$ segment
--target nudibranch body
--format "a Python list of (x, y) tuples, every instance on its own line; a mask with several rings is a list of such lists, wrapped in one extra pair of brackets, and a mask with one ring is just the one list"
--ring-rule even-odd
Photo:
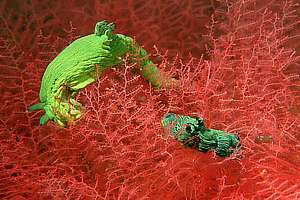
[(115, 25), (106, 21), (101, 21), (96, 24), (95, 29), (95, 33), (80, 38), (74, 41), (59, 54), (47, 67), (42, 79), (40, 94), (40, 103), (34, 105), (29, 108), (30, 111), (43, 109), (45, 113), (40, 120), (41, 125), (46, 124), (50, 119), (63, 127), (81, 117), (84, 107), (78, 102), (75, 99), (76, 94), (81, 90), (90, 84), (96, 81), (103, 71), (109, 68), (116, 67), (122, 63), (125, 55), (130, 54), (130, 61), (137, 62), (144, 77), (147, 80), (156, 88), (160, 88), (164, 81), (158, 68), (149, 59), (146, 51), (135, 43), (133, 39), (127, 36), (120, 34), (114, 34)]
[(231, 155), (234, 151), (240, 147), (240, 140), (238, 136), (234, 134), (228, 133), (224, 131), (211, 129), (206, 128), (204, 124), (204, 119), (200, 118), (174, 114), (175, 113), (168, 113), (163, 117), (162, 122), (162, 126), (177, 140), (184, 145), (189, 147), (193, 147), (203, 152), (206, 152), (210, 150), (214, 150), (217, 155), (224, 157)]

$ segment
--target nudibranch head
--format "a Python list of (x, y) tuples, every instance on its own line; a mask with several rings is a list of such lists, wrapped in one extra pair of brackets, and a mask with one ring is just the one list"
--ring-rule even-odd
[(54, 114), (52, 120), (58, 124), (62, 127), (65, 127), (72, 124), (78, 119), (81, 117), (83, 112), (84, 112), (84, 108), (80, 103), (75, 101), (72, 99), (71, 98), (69, 102), (61, 102), (59, 101), (53, 102), (50, 108), (52, 113)]
[(105, 20), (102, 21), (98, 22), (97, 22), (95, 26), (95, 33), (98, 37), (99, 36), (106, 34), (111, 34), (115, 29), (115, 23), (112, 22), (110, 23)]
[(52, 99), (50, 102), (46, 103), (39, 103), (34, 105), (29, 108), (29, 111), (41, 110), (42, 108), (45, 112), (45, 113), (40, 119), (40, 124), (42, 125), (47, 124), (48, 121), (51, 120), (57, 123), (59, 126), (64, 127), (74, 123), (77, 119), (79, 119), (84, 111), (84, 107), (78, 102), (72, 99), (71, 98), (69, 102), (64, 102), (56, 100), (57, 99)]
[(202, 118), (194, 117), (179, 115), (172, 113), (168, 113), (163, 117), (162, 122), (162, 126), (169, 131), (170, 131), (171, 135), (180, 142), (188, 146), (194, 146), (196, 141), (194, 140), (198, 140), (198, 137), (199, 133), (205, 131), (204, 121)]

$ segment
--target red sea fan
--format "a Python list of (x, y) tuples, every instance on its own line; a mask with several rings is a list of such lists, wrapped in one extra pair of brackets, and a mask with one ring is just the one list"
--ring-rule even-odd
[[(261, 1), (221, 1), (210, 3), (195, 1), (130, 1), (126, 4), (122, 1), (1, 1), (0, 38), (1, 115), (0, 198), (5, 199), (300, 199), (299, 118), (300, 103), (299, 81), (298, 56), (289, 47), (294, 47), (290, 40), (296, 41), (298, 32), (293, 30), (299, 25), (299, 18), (293, 10), (297, 9), (291, 1), (268, 1), (262, 4)], [(126, 65), (121, 69), (108, 71), (98, 82), (80, 93), (79, 97), (86, 107), (86, 113), (76, 126), (64, 130), (51, 124), (43, 127), (38, 126), (39, 113), (26, 113), (26, 108), (37, 101), (40, 80), (46, 66), (65, 45), (80, 35), (89, 33), (96, 21), (104, 18), (115, 20), (121, 33), (136, 36), (137, 41), (151, 50), (154, 44), (158, 47), (152, 51), (154, 59), (165, 72), (180, 79), (180, 86), (175, 90), (154, 90), (137, 74), (131, 71), (134, 66)], [(243, 148), (229, 159), (218, 158), (212, 153), (204, 153), (181, 146), (162, 130), (160, 123), (161, 117), (168, 111), (189, 115), (199, 115), (205, 118), (208, 127), (239, 133)], [(181, 60), (191, 49), (194, 57), (185, 62)], [(170, 54), (162, 53), (167, 48)], [(174, 56), (176, 51), (182, 56)]]

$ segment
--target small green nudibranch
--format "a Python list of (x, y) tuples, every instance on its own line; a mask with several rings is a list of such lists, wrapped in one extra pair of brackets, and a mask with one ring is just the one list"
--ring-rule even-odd
[(30, 107), (28, 111), (44, 110), (45, 114), (40, 119), (40, 124), (44, 126), (50, 119), (63, 127), (80, 118), (85, 109), (80, 103), (75, 100), (76, 94), (90, 84), (96, 81), (103, 71), (109, 68), (121, 66), (125, 55), (130, 55), (130, 61), (137, 63), (144, 78), (152, 84), (156, 88), (162, 87), (164, 81), (168, 86), (172, 81), (164, 80), (160, 71), (148, 57), (147, 52), (137, 44), (136, 44), (132, 38), (121, 34), (114, 34), (115, 24), (102, 21), (96, 24), (94, 33), (80, 38), (74, 41), (61, 52), (47, 67), (42, 79), (39, 97), (41, 102)]
[(179, 115), (172, 113), (168, 113), (163, 117), (162, 121), (162, 125), (175, 139), (181, 143), (186, 146), (195, 148), (203, 152), (207, 152), (210, 150), (215, 150), (216, 154), (222, 157), (226, 157), (231, 155), (234, 151), (240, 147), (240, 140), (238, 136), (234, 134), (228, 133), (224, 131), (211, 129), (206, 128), (204, 124), (204, 119), (200, 118), (187, 116)]

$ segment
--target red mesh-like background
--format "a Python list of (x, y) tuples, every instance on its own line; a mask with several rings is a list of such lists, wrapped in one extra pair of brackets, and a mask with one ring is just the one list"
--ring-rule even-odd
[[(295, 1), (269, 0), (265, 1), (239, 0), (200, 1), (196, 0), (106, 1), (82, 1), (78, 0), (56, 1), (5, 0), (0, 2), (0, 132), (0, 199), (176, 199), (300, 199), (300, 83), (299, 56), (300, 52), (299, 11)], [(28, 113), (25, 109), (38, 101), (41, 77), (48, 64), (66, 45), (79, 36), (91, 33), (96, 22), (104, 19), (115, 21), (117, 25), (117, 32), (132, 36), (150, 52), (154, 61), (167, 73), (173, 74), (181, 80), (177, 90), (154, 90), (137, 74), (130, 71), (135, 66), (127, 65), (122, 69), (110, 70), (96, 83), (80, 93), (79, 98), (86, 107), (86, 112), (76, 125), (67, 129), (61, 129), (51, 123), (42, 127), (38, 125), (41, 113)], [(243, 149), (226, 159), (220, 158), (211, 153), (204, 153), (181, 146), (162, 130), (160, 123), (161, 117), (168, 111), (189, 115), (198, 115), (205, 118), (208, 127), (239, 133)]]

